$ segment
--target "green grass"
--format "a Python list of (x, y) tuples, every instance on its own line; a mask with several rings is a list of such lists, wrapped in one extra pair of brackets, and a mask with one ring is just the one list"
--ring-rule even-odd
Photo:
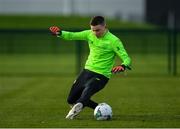
[[(34, 76), (38, 75), (39, 76), (54, 76), (65, 75), (63, 76), (75, 75), (77, 70), (77, 62), (78, 64), (77, 55), (75, 54), (68, 54), (62, 53), (64, 54), (8, 54), (0, 55), (0, 76)], [(168, 76), (168, 64), (167, 55), (161, 54), (130, 54), (130, 55), (132, 59), (132, 71), (127, 72), (128, 76)], [(84, 66), (86, 60), (88, 55), (84, 55), (82, 58), (82, 64), (80, 65)], [(116, 65), (121, 64), (118, 57), (116, 63)], [(180, 60), (178, 60), (177, 64), (177, 68), (179, 68), (180, 66)], [(180, 73), (180, 69), (177, 69), (177, 73)]]
[[(89, 28), (89, 22), (91, 18), (91, 17), (70, 16), (35, 16), (11, 15), (0, 15), (0, 29), (46, 29), (50, 27), (51, 26), (56, 25), (62, 27), (63, 29), (80, 28)], [(131, 22), (127, 22), (109, 19), (107, 19), (107, 23), (109, 28), (122, 28), (142, 28), (146, 29), (147, 28), (155, 28), (155, 26), (147, 24), (140, 24)]]
[(70, 75), (75, 75), (76, 69), (76, 62), (75, 57), (74, 55), (64, 54), (60, 55), (52, 54), (43, 54), (45, 55), (39, 54), (29, 54), (25, 55), (17, 54), (14, 54), (10, 55), (0, 55), (0, 61), (1, 59), (0, 66), (0, 75), (7, 75), (5, 76), (12, 75), (16, 76), (21, 75), (33, 75), (31, 76), (39, 75), (46, 76), (44, 75), (50, 76), (63, 75), (61, 74)]
[(99, 102), (107, 102), (112, 106), (114, 115), (112, 121), (96, 121), (93, 117), (93, 112), (91, 109), (85, 108), (81, 114), (74, 120), (67, 120), (64, 118), (70, 108), (66, 102), (66, 98), (72, 83), (75, 77), (74, 76), (70, 77), (56, 76), (58, 77), (38, 77), (0, 77), (0, 100), (1, 104), (0, 109), (0, 127), (9, 127), (13, 128), (18, 127), (44, 127), (42, 128), (51, 127), (72, 127), (76, 128), (83, 127), (100, 127), (145, 127), (180, 127), (180, 99), (179, 101), (180, 93), (179, 95), (180, 89), (179, 85), (180, 81), (178, 78), (166, 77), (168, 78), (156, 77), (149, 78), (145, 77), (138, 78), (120, 77), (116, 77), (112, 78), (107, 87), (93, 97), (93, 99)]
[[(134, 67), (133, 71), (129, 71), (127, 77), (124, 74), (114, 75), (105, 88), (94, 96), (92, 99), (98, 102), (106, 102), (112, 106), (113, 110), (113, 119), (110, 121), (96, 121), (93, 117), (93, 110), (86, 108), (83, 111), (75, 120), (67, 120), (64, 118), (70, 109), (66, 101), (67, 96), (71, 86), (76, 76), (75, 73), (75, 59), (74, 55), (67, 55), (45, 54), (47, 55), (29, 54), (25, 55), (19, 54), (14, 55), (0, 55), (0, 127), (3, 128), (7, 127), (16, 128), (23, 128), (44, 127), (42, 128), (51, 127), (71, 127), (78, 128), (82, 127), (86, 128), (97, 127), (101, 128), (102, 127), (130, 127), (134, 128), (159, 127), (180, 127), (180, 85), (180, 78), (170, 76), (163, 70), (166, 70), (165, 56), (161, 55), (153, 55), (149, 56), (141, 55), (132, 55), (134, 60)], [(151, 60), (157, 60), (153, 63)], [(149, 67), (153, 65), (154, 67)]]

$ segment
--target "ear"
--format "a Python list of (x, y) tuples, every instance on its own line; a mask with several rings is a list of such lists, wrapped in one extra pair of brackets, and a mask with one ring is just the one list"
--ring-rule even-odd
[(107, 28), (106, 22), (104, 25), (105, 28)]

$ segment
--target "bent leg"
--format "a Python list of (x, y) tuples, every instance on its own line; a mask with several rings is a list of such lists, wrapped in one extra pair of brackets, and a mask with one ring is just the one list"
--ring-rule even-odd
[(86, 85), (85, 83), (85, 88), (84, 88), (80, 97), (77, 101), (77, 102), (81, 102), (84, 106), (87, 106), (93, 109), (95, 109), (95, 108), (98, 104), (95, 102), (91, 100), (90, 101), (91, 96), (98, 92), (99, 91), (104, 88), (107, 83), (109, 79), (103, 76), (102, 78), (101, 76), (99, 77), (95, 76), (93, 77), (87, 81)]
[(74, 82), (72, 86), (69, 94), (67, 100), (68, 104), (75, 104), (76, 102), (80, 97), (85, 87), (85, 85), (84, 87), (85, 83), (89, 80), (89, 77), (90, 79), (92, 75), (88, 71), (84, 69), (80, 74), (76, 80)]
[(84, 88), (76, 85), (77, 84), (73, 84), (73, 86), (72, 86), (69, 94), (67, 100), (68, 104), (75, 104), (77, 100), (78, 100), (81, 95), (82, 92)]

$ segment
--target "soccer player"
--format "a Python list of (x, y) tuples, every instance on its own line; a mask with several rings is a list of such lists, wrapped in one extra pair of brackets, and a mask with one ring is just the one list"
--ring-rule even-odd
[[(65, 40), (83, 40), (87, 41), (89, 46), (90, 52), (84, 68), (78, 77), (74, 82), (70, 91), (67, 101), (71, 106), (72, 107), (66, 117), (68, 119), (72, 119), (81, 112), (84, 107), (88, 107), (94, 109), (95, 109), (98, 104), (95, 101), (91, 100), (92, 95), (93, 95), (105, 87), (112, 74), (112, 73), (116, 73), (125, 71), (126, 69), (130, 69), (131, 60), (123, 46), (123, 45), (119, 38), (114, 35), (107, 29), (105, 20), (103, 16), (96, 16), (91, 19), (90, 24), (90, 30), (86, 30), (79, 32), (74, 32), (64, 31), (59, 28), (60, 27), (54, 26), (53, 26), (49, 28), (52, 34), (56, 36)], [(114, 67), (113, 66), (115, 62), (115, 57), (116, 55), (121, 58), (122, 64)]]

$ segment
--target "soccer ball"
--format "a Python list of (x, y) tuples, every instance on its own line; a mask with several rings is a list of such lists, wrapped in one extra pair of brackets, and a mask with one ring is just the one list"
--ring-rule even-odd
[(112, 109), (108, 104), (104, 103), (100, 103), (95, 109), (94, 112), (94, 116), (96, 120), (110, 120), (112, 117)]

